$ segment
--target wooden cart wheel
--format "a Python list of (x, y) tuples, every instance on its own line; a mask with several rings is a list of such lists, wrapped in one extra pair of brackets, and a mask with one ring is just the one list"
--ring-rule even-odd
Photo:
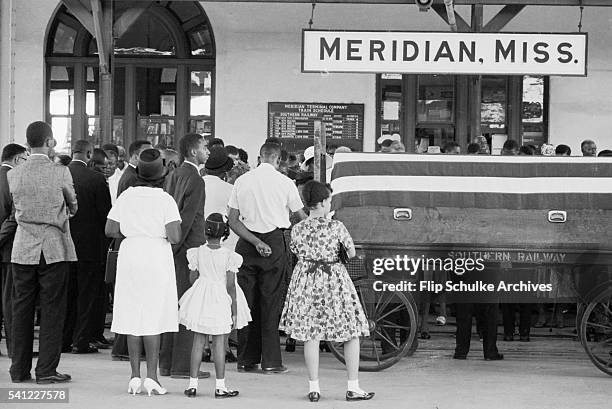
[(586, 307), (581, 321), (580, 332), (580, 338), (583, 346), (589, 357), (595, 366), (608, 375), (612, 375), (612, 287), (607, 287), (600, 291), (599, 295), (595, 296), (592, 300)]
[[(416, 348), (416, 338), (417, 316), (416, 304), (410, 294), (406, 295), (401, 292), (378, 292), (373, 289), (374, 279), (362, 279), (354, 283), (356, 289), (369, 324), (370, 336), (360, 338), (360, 371), (380, 371), (393, 365), (409, 353), (413, 353)], [(345, 363), (342, 343), (334, 342), (328, 342), (332, 352), (341, 362)]]
[[(593, 288), (583, 297), (579, 300), (577, 304), (576, 321), (576, 328), (578, 332), (582, 327), (582, 320), (585, 315), (586, 308), (591, 301), (604, 290), (608, 288), (612, 288), (612, 282), (608, 281), (607, 282), (603, 282), (597, 285)], [(579, 332), (578, 336), (581, 342), (582, 342), (583, 337)]]

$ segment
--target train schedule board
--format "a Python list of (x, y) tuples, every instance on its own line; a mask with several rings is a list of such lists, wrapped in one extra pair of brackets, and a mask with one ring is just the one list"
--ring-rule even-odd
[(269, 102), (268, 107), (268, 136), (282, 139), (309, 140), (311, 145), (314, 134), (314, 122), (320, 119), (328, 144), (362, 145), (364, 125), (364, 104), (328, 103), (284, 102)]

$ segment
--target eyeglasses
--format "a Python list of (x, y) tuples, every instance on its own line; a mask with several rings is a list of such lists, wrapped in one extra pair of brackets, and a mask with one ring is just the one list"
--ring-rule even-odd
[(27, 161), (27, 156), (17, 156), (16, 161), (17, 162), (23, 161)]

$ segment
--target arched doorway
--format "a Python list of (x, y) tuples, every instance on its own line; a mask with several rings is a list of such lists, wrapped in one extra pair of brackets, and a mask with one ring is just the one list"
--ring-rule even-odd
[[(211, 135), (214, 130), (214, 88), (215, 50), (213, 33), (206, 15), (198, 2), (138, 1), (114, 2), (113, 111), (113, 129), (111, 142), (125, 146), (135, 139), (148, 139), (155, 145), (175, 146), (180, 136), (188, 131)], [(71, 142), (86, 137), (96, 144), (100, 144), (99, 125), (99, 73), (96, 41), (63, 4), (58, 9), (51, 24), (46, 44), (46, 114), (58, 142), (57, 151), (70, 151)]]

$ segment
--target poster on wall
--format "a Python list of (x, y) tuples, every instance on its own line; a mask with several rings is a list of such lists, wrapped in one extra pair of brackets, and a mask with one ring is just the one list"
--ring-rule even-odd
[(302, 72), (328, 73), (332, 72), (395, 73), (486, 74), (521, 74), (575, 76), (587, 76), (587, 33), (479, 33), (425, 32), (357, 31), (303, 30), (302, 43)]

